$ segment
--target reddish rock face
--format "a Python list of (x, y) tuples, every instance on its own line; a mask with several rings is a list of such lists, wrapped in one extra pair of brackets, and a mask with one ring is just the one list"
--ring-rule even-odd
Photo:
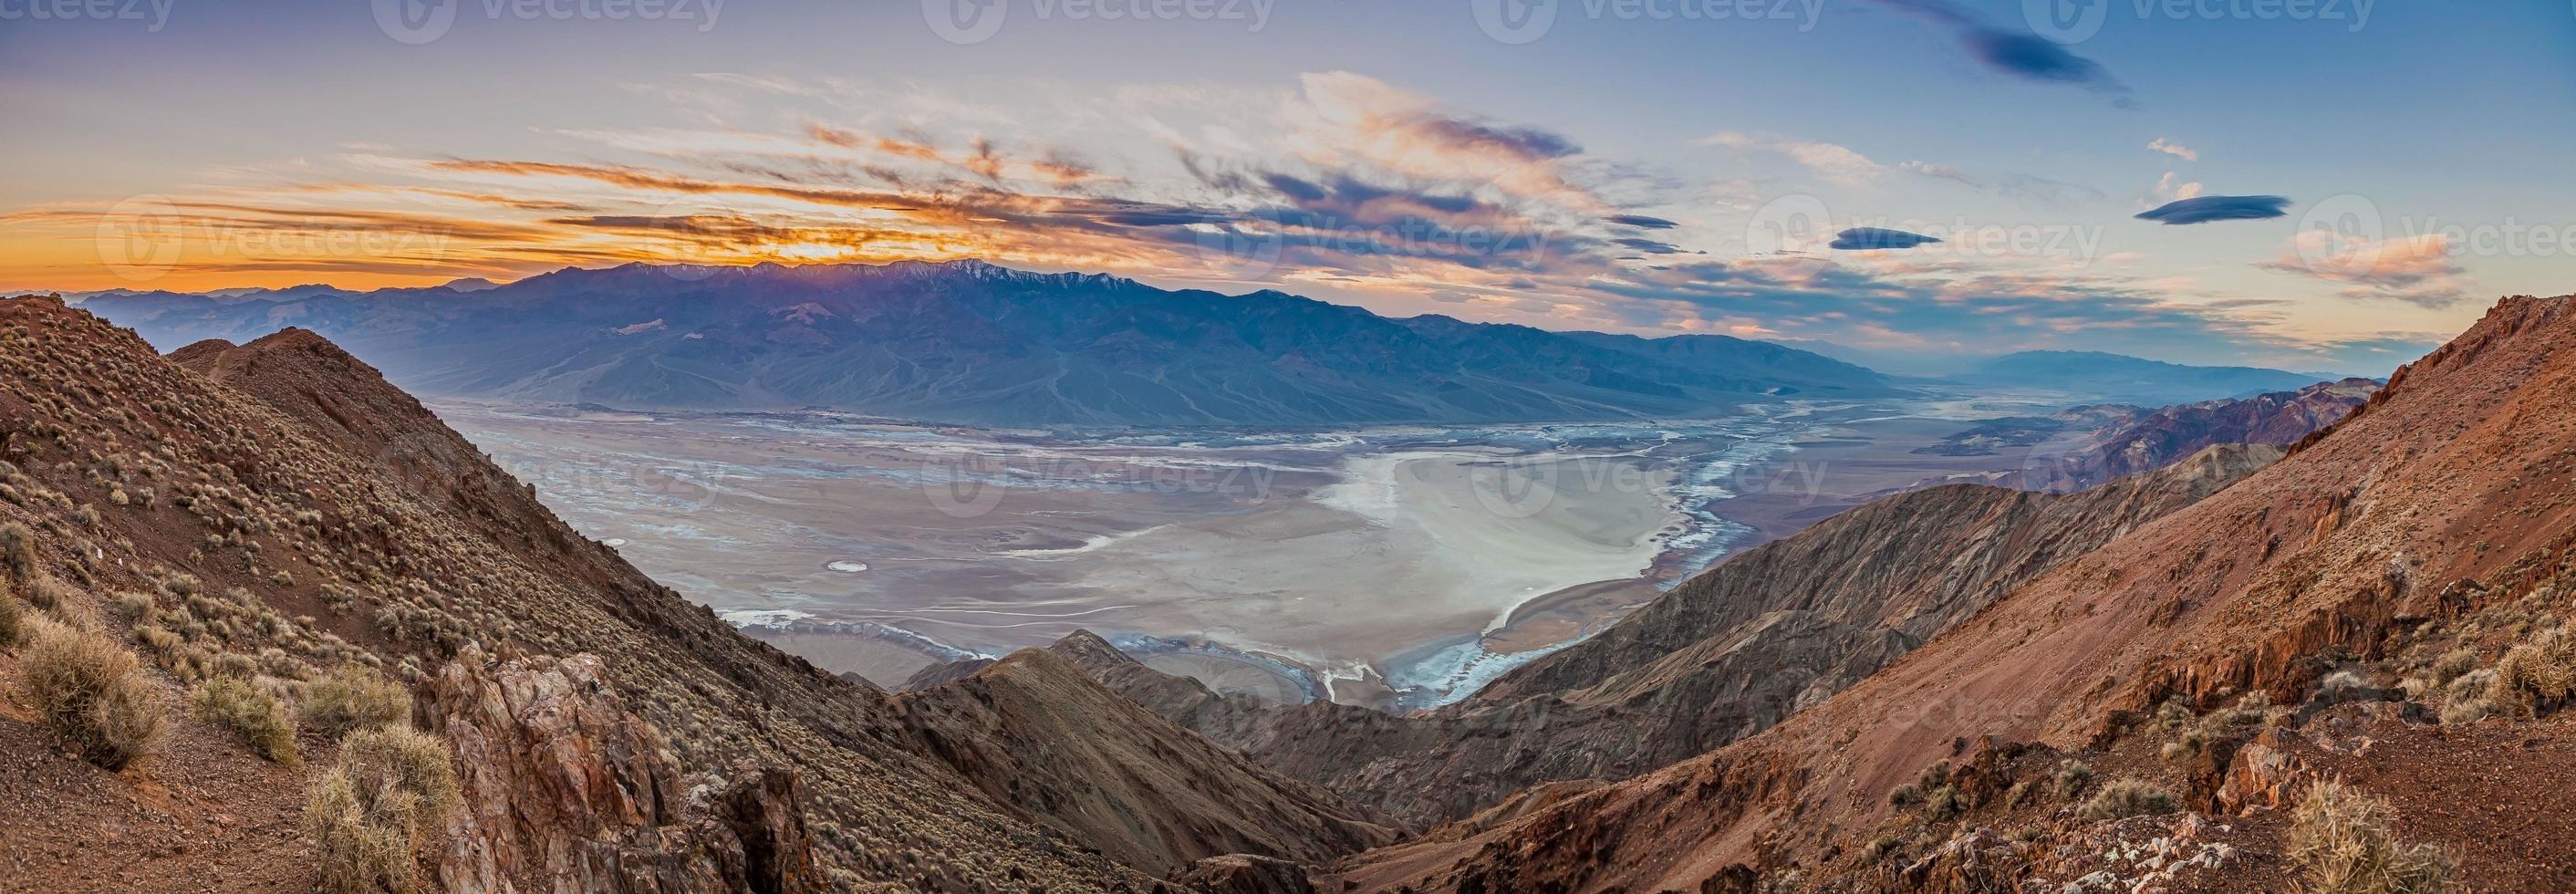
[(2272, 727), (2237, 750), (2216, 793), (2213, 806), (2220, 814), (2248, 814), (2259, 808), (2279, 808), (2294, 804), (2315, 775), (2307, 763), (2295, 754), (2284, 730)]
[(724, 772), (685, 775), (671, 762), (657, 739), (605, 682), (598, 657), (586, 654), (560, 660), (538, 657), (497, 663), (471, 649), (441, 671), (430, 688), (432, 724), (451, 746), (465, 798), (450, 822), (437, 876), (444, 889), (465, 893), (566, 889), (611, 894), (820, 891), (820, 883), (793, 772), (743, 765)]

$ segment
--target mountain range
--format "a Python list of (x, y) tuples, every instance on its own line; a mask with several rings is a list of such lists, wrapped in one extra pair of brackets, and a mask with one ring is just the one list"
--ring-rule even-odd
[(168, 348), (207, 338), (243, 342), (291, 324), (324, 334), (420, 393), (658, 409), (747, 410), (821, 408), (933, 421), (996, 425), (1282, 425), (1583, 420), (1724, 415), (1742, 403), (1791, 397), (1854, 398), (1896, 393), (1885, 377), (1861, 367), (1770, 344), (1716, 335), (1681, 335), (1652, 339), (1465, 322), (1437, 315), (1398, 319), (1274, 291), (1238, 295), (1164, 290), (1106, 275), (1026, 273), (973, 261), (798, 266), (680, 267), (634, 264), (602, 270), (568, 269), (503, 285), (349, 292), (313, 287), (238, 294), (104, 293), (82, 304)]
[(2315, 380), (2271, 369), (2185, 366), (2101, 353), (2033, 352), (2004, 356), (1949, 382), (1897, 381), (1854, 363), (1775, 343), (1705, 333), (1649, 337), (1468, 322), (1436, 314), (1399, 319), (1270, 290), (1241, 295), (1164, 290), (1108, 275), (1031, 273), (972, 261), (715, 267), (633, 264), (598, 270), (571, 268), (502, 285), (467, 279), (437, 287), (356, 292), (320, 285), (186, 293), (115, 291), (81, 296), (80, 304), (170, 350), (205, 338), (243, 343), (290, 325), (324, 334), (418, 394), (654, 410), (759, 411), (819, 408), (917, 420), (983, 425), (1311, 425), (1568, 421), (1723, 416), (1752, 401), (1883, 398), (1935, 388), (2058, 392), (2067, 403), (2114, 402), (2154, 406), (2295, 389)]
[(2009, 450), (2030, 457), (2021, 470), (1977, 477), (1986, 482), (2024, 489), (2064, 492), (2085, 489), (2108, 481), (2157, 469), (2210, 447), (2223, 444), (2291, 445), (2333, 424), (2365, 402), (2381, 383), (2373, 379), (2352, 378), (2310, 385), (2296, 390), (2154, 408), (2114, 404), (2078, 406), (2045, 416), (2004, 417), (1983, 422), (1912, 452), (1951, 456), (1992, 455)]
[(2233, 366), (2192, 366), (2095, 351), (2025, 351), (1998, 356), (1952, 378), (1965, 384), (2021, 389), (2042, 389), (2089, 396), (2092, 401), (2153, 407), (2294, 390), (2319, 382), (2318, 376), (2265, 368)]

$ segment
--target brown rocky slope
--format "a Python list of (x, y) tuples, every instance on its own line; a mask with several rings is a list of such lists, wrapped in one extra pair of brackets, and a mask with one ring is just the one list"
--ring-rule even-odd
[(1056, 650), (1086, 647), (1109, 650), (1108, 644), (1079, 633), (1054, 649), (1023, 649), (967, 677), (899, 698), (908, 723), (929, 744), (929, 753), (955, 767), (991, 797), (1061, 826), (1076, 840), (1101, 842), (1108, 855), (1130, 866), (1175, 866), (1214, 856), (1244, 852), (1316, 863), (1397, 840), (1396, 822), (1285, 776), (1169, 722), (1096, 683)]
[[(1453, 841), (1438, 836), (1354, 858), (1343, 867), (1353, 887), (1497, 891), (1720, 890), (1767, 881), (1792, 887), (1871, 887), (1828, 879), (1902, 881), (1865, 836), (1911, 812), (1889, 796), (1919, 774), (1979, 805), (1969, 767), (1993, 768), (2002, 779), (2021, 743), (2118, 760), (2156, 716), (2192, 717), (2251, 693), (2254, 705), (2324, 703), (2355, 686), (2318, 677), (2342, 661), (2380, 662), (2445, 619), (2519, 603), (2561, 608), (2576, 533), (2576, 318), (2567, 299), (2509, 298), (2449, 345), (2400, 370), (2367, 406), (2287, 458), (2211, 497), (2051, 570), (1857, 685), (1748, 740)], [(2423, 721), (2301, 712), (2266, 720), (2317, 738), (2326, 731), (2297, 725), (2330, 722), (2420, 739)], [(1950, 862), (1926, 856), (1926, 872), (2012, 850), (1962, 841)], [(2202, 749), (2208, 778), (2238, 772), (2245, 750)], [(2511, 879), (2521, 867), (2470, 862), (2460, 867), (2470, 878)], [(2565, 732), (2565, 723), (2540, 723), (2523, 736), (2531, 744)], [(2370, 752), (2348, 736), (2330, 737), (2343, 754)], [(2463, 840), (2452, 845), (2473, 859), (2486, 844)], [(1993, 736), (1996, 750), (1966, 750), (1980, 736)]]
[(1194, 681), (1160, 673), (1099, 646), (1072, 655), (1103, 683), (1183, 724), (1245, 750), (1268, 765), (1424, 825), (1464, 818), (1528, 787), (1550, 782), (1631, 777), (1749, 736), (1857, 681), (2048, 569), (2219, 490), (2280, 456), (2279, 447), (2234, 446), (2212, 449), (2177, 466), (2066, 496), (1977, 485), (1948, 485), (1888, 497), (1837, 515), (1797, 535), (1751, 550), (1691, 579), (1597, 636), (1508, 673), (1462, 704), (1402, 717), (1325, 701), (1284, 709), (1216, 695)]
[[(1149, 830), (1069, 821), (1049, 811), (1100, 799), (998, 799), (945, 760), (893, 699), (750, 640), (564, 525), (483, 455), (371, 369), (311, 334), (292, 330), (242, 346), (207, 342), (161, 358), (135, 336), (48, 297), (0, 300), (0, 520), (31, 532), (23, 594), (141, 654), (175, 731), (164, 751), (114, 775), (52, 754), (53, 735), (8, 699), (0, 699), (0, 760), (29, 770), (0, 777), (0, 890), (307, 889), (313, 866), (294, 827), (307, 781), (330, 761), (336, 740), (304, 733), (301, 765), (265, 764), (223, 731), (177, 709), (191, 681), (234, 673), (295, 702), (331, 667), (361, 662), (411, 683), (417, 723), (448, 742), (470, 794), (420, 863), (439, 888), (665, 892), (720, 890), (1150, 891), (1176, 866), (1126, 864), (1103, 854), (1189, 856)], [(1298, 857), (1329, 852), (1301, 833), (1356, 814), (1316, 792), (1276, 805), (1249, 791), (1209, 803), (1194, 824), (1290, 824)], [(1198, 779), (1174, 772), (1115, 790), (1139, 816), (1191, 796), (1155, 786)], [(1119, 743), (1129, 727), (1090, 730), (1119, 748), (1173, 748), (1169, 736)], [(0, 654), (0, 687), (21, 674), (15, 655)], [(1036, 741), (1005, 723), (993, 742)]]

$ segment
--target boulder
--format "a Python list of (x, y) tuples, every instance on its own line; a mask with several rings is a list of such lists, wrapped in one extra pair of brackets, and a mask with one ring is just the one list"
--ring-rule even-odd
[(624, 706), (595, 655), (523, 658), (498, 662), (471, 648), (440, 671), (429, 688), (430, 721), (452, 750), (465, 805), (451, 815), (436, 872), (441, 889), (462, 894), (690, 894), (811, 892), (821, 890), (793, 771), (742, 763), (718, 773), (684, 773), (644, 722)]

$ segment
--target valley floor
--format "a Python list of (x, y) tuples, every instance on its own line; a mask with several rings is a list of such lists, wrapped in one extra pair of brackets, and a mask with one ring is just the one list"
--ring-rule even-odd
[(833, 415), (657, 415), (449, 402), (436, 409), (579, 528), (754, 634), (830, 668), (891, 686), (932, 665), (1050, 642), (1078, 628), (1104, 632), (1154, 666), (1232, 691), (1290, 703), (1316, 697), (1399, 708), (1447, 703), (1524, 661), (1595, 631), (1721, 557), (1785, 535), (1866, 499), (1925, 481), (2017, 470), (2024, 456), (1938, 456), (1911, 452), (1994, 412), (1940, 405), (1770, 406), (1734, 419), (1663, 423), (1286, 431), (1128, 431), (1106, 436), (930, 427)]

